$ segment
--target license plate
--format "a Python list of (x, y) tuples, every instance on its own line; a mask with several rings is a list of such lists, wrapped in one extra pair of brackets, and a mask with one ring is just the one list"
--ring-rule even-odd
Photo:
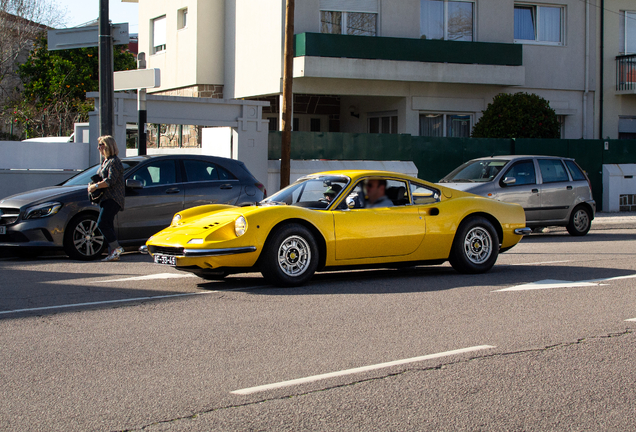
[(154, 257), (154, 262), (158, 264), (168, 265), (172, 266), (176, 266), (176, 257), (174, 256), (165, 255), (159, 254), (155, 254)]
[(2, 235), (6, 234), (6, 226), (0, 226), (0, 235)]

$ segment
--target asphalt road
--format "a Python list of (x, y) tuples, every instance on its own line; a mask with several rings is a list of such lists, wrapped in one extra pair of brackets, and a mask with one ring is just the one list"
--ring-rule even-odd
[(636, 227), (597, 225), (585, 238), (574, 238), (558, 230), (525, 238), (517, 247), (499, 257), (497, 265), (486, 275), (468, 276), (458, 274), (448, 265), (402, 270), (321, 273), (303, 288), (280, 289), (267, 286), (259, 274), (233, 276), (222, 282), (207, 282), (149, 262), (146, 256), (128, 252), (116, 263), (78, 263), (57, 255), (29, 260), (7, 257), (0, 261), (0, 430), (150, 430), (291, 430), (533, 430), (636, 430), (636, 332), (636, 292)]

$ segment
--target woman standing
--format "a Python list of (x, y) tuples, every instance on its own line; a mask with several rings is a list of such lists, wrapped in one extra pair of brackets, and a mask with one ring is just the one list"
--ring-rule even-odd
[(103, 180), (88, 186), (88, 192), (91, 193), (99, 189), (104, 189), (100, 204), (100, 211), (98, 221), (98, 227), (104, 236), (108, 244), (108, 256), (101, 261), (117, 261), (124, 250), (118, 243), (116, 237), (114, 227), (114, 218), (116, 214), (124, 209), (125, 193), (125, 187), (123, 174), (124, 170), (121, 161), (118, 157), (118, 148), (115, 140), (112, 136), (106, 135), (98, 138), (98, 149), (101, 155), (104, 160), (98, 172)]

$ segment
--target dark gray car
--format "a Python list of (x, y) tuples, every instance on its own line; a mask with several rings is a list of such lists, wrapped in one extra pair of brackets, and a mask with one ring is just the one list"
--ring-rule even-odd
[[(265, 188), (248, 170), (241, 161), (210, 156), (188, 155), (162, 155), (158, 156), (141, 156), (122, 159), (126, 188), (125, 210), (118, 213), (115, 223), (118, 240), (122, 245), (143, 244), (150, 236), (168, 226), (174, 214), (186, 208), (207, 204), (252, 205), (267, 197)], [(10, 248), (19, 253), (31, 252), (46, 248), (63, 248), (70, 257), (83, 260), (97, 259), (106, 247), (104, 239), (96, 225), (100, 206), (90, 203), (87, 192), (87, 185), (99, 167), (94, 166), (78, 174), (60, 185), (31, 191), (11, 196), (0, 200), (0, 248)]]
[(467, 161), (438, 182), (445, 186), (498, 200), (520, 204), (525, 210), (527, 226), (533, 228), (552, 226), (565, 226), (571, 235), (580, 236), (587, 234), (596, 211), (596, 204), (592, 197), (591, 185), (587, 176), (574, 160), (570, 158), (543, 156), (495, 156)]

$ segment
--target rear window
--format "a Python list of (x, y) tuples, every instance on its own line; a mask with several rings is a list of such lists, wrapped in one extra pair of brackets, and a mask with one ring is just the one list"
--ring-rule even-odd
[(543, 182), (544, 183), (562, 182), (569, 181), (568, 175), (560, 159), (541, 159), (538, 160)]
[(582, 180), (586, 180), (584, 173), (583, 173), (575, 162), (570, 160), (565, 160), (566, 165), (573, 179), (573, 180), (577, 181)]

